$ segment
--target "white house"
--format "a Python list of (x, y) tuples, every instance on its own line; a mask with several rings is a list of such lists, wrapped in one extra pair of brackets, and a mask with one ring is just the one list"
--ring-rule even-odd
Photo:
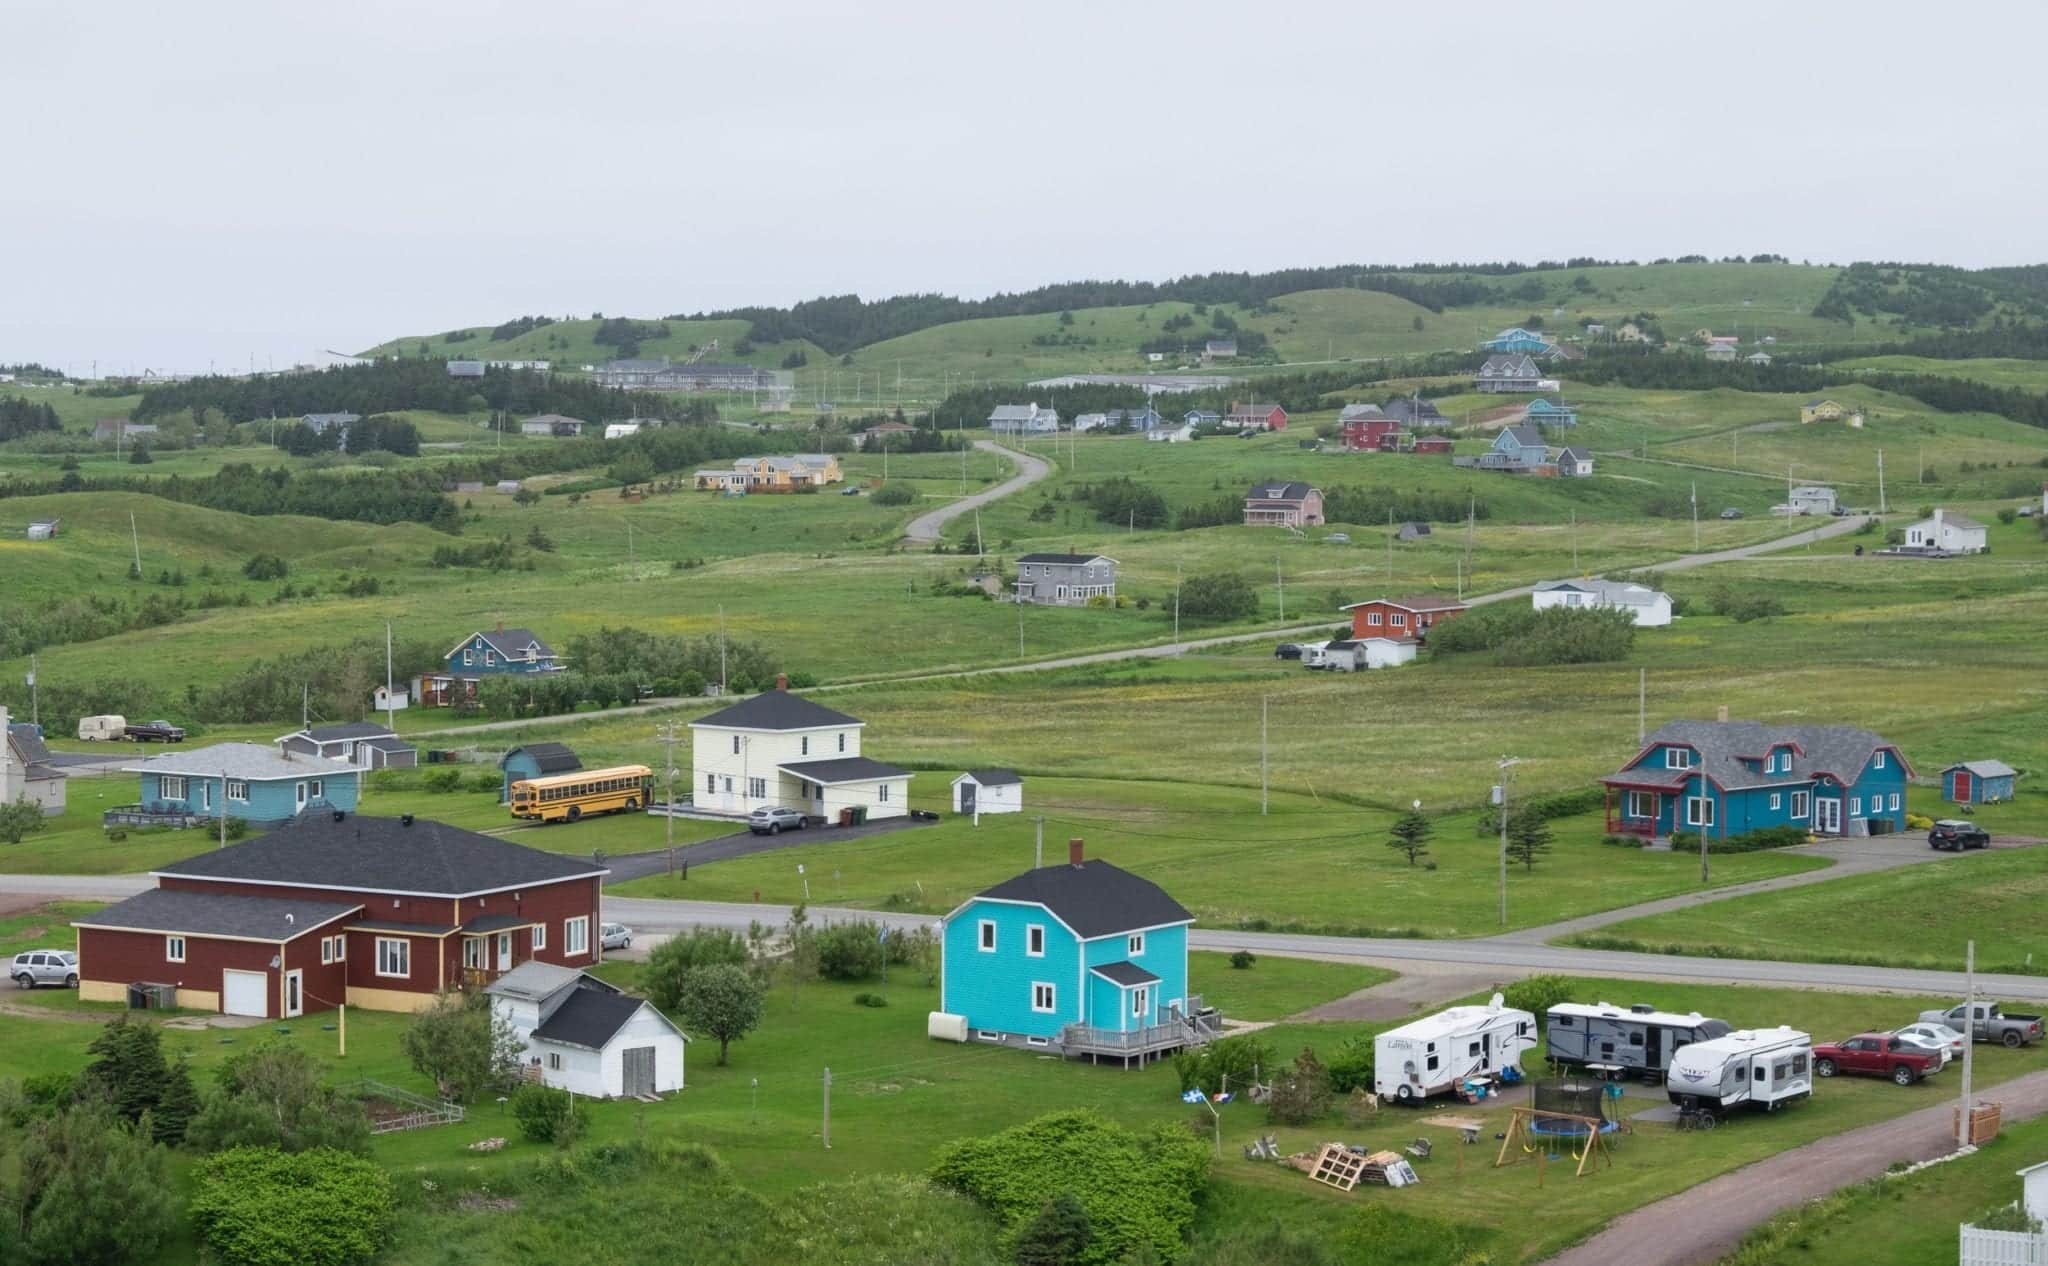
[(25, 724), (10, 724), (7, 709), (0, 705), (0, 803), (12, 803), (24, 799), (38, 806), (46, 817), (61, 815), (66, 807), (66, 781), (60, 770), (50, 763), (50, 754), (36, 726)]
[(415, 768), (418, 762), (417, 750), (382, 723), (352, 722), (305, 728), (275, 739), (282, 755), (307, 755), (343, 761), (360, 769), (395, 768)]
[(1324, 645), (1317, 666), (1336, 671), (1353, 671), (1395, 667), (1414, 662), (1418, 645), (1415, 640), (1380, 637), (1331, 641)]
[(1640, 584), (1613, 581), (1598, 577), (1546, 583), (1538, 586), (1531, 595), (1535, 610), (1555, 608), (1604, 608), (1630, 611), (1637, 627), (1667, 627), (1672, 621), (1672, 601), (1669, 595)]
[(966, 771), (952, 782), (953, 809), (956, 813), (972, 814), (1018, 813), (1022, 808), (1022, 779), (1016, 772), (1008, 769), (992, 768)]
[(524, 1064), (537, 1069), (543, 1084), (585, 1096), (611, 1098), (656, 1095), (684, 1089), (686, 1035), (647, 1001), (630, 996), (586, 973), (536, 959), (522, 963), (485, 987), (495, 1017), (508, 1024), (520, 1045)]
[(692, 722), (692, 780), (694, 808), (742, 817), (763, 806), (784, 807), (813, 817), (836, 820), (842, 809), (864, 807), (869, 819), (907, 816), (908, 771), (861, 755), (861, 721), (788, 692), (785, 678), (778, 678), (777, 687)]
[(1987, 548), (1985, 525), (1963, 515), (1936, 508), (1931, 518), (1910, 525), (1905, 529), (1904, 544), (1907, 549), (1939, 550), (1955, 553), (1980, 553)]
[(628, 437), (638, 433), (642, 424), (638, 419), (629, 421), (610, 423), (606, 424), (604, 431), (604, 439), (611, 440)]
[(988, 416), (987, 423), (992, 433), (1016, 435), (1047, 434), (1057, 432), (1059, 425), (1059, 414), (1054, 410), (1038, 406), (1034, 401), (1024, 405), (999, 405)]
[(1145, 438), (1151, 442), (1174, 443), (1187, 442), (1195, 438), (1196, 424), (1184, 421), (1178, 424), (1162, 424), (1145, 433)]
[(1787, 503), (1791, 508), (1792, 513), (1802, 515), (1832, 515), (1837, 507), (1836, 493), (1831, 487), (1814, 485), (1796, 487), (1790, 492)]

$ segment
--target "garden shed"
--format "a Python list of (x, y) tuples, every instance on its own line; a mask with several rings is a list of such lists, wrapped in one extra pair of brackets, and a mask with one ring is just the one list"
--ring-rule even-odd
[(515, 748), (506, 753), (499, 763), (503, 776), (500, 803), (509, 803), (511, 784), (521, 780), (577, 771), (583, 768), (580, 758), (564, 744), (543, 742)]
[(1014, 770), (992, 768), (966, 771), (952, 782), (954, 812), (964, 814), (1018, 813), (1022, 808), (1022, 779)]
[(2016, 769), (1999, 761), (1979, 760), (1954, 764), (1942, 770), (1943, 800), (1959, 804), (1978, 804), (2008, 801), (2013, 798)]

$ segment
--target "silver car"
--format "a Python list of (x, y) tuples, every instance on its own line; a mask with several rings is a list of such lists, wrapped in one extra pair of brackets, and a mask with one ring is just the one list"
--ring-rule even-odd
[(632, 930), (627, 926), (617, 923), (608, 922), (601, 925), (600, 940), (601, 948), (605, 950), (629, 949), (631, 945)]
[(28, 951), (15, 955), (10, 972), (18, 987), (26, 989), (42, 985), (53, 985), (76, 988), (78, 982), (76, 954), (71, 951), (49, 949)]
[(779, 806), (763, 806), (753, 810), (748, 819), (749, 830), (756, 835), (766, 834), (775, 835), (786, 829), (801, 830), (806, 826), (803, 815), (794, 810)]

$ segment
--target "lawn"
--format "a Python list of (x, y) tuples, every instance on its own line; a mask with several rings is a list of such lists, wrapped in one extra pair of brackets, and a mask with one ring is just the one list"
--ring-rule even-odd
[(1230, 954), (1210, 952), (1191, 952), (1189, 972), (1203, 983), (1200, 992), (1205, 1004), (1217, 1008), (1228, 1020), (1256, 1022), (1279, 1021), (1394, 978), (1396, 973), (1378, 968), (1349, 963), (1267, 955), (1245, 968), (1233, 967)]
[[(1975, 939), (1980, 972), (2048, 975), (2048, 930), (2041, 918), (2042, 902), (2048, 898), (2048, 847), (2023, 850), (1964, 854), (1941, 862), (1846, 878), (1811, 887), (1745, 897), (1628, 921), (1566, 939), (1590, 947), (1684, 954), (1960, 970), (1966, 941)], [(2048, 810), (2038, 790), (2011, 804), (1982, 807), (1976, 820), (1996, 833), (2015, 823), (2033, 826)]]
[(2048, 392), (2048, 362), (2037, 360), (2000, 358), (1942, 359), (1904, 355), (1882, 355), (1836, 362), (1837, 367), (1886, 373), (1923, 374), (1969, 379), (2000, 387), (2018, 388), (2034, 392)]

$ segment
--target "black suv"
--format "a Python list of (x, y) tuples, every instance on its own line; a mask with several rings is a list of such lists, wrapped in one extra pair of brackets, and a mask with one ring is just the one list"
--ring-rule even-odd
[(1303, 649), (1299, 643), (1283, 642), (1276, 645), (1273, 658), (1287, 660), (1298, 660), (1302, 657)]
[(1981, 827), (1971, 822), (1943, 818), (1933, 823), (1928, 839), (1931, 848), (1944, 851), (1959, 851), (1972, 848), (1988, 848), (1990, 843), (1989, 833)]

